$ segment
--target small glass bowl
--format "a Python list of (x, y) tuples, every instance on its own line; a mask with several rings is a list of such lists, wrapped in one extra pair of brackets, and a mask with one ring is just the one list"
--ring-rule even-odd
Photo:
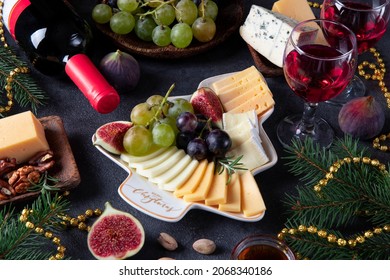
[(270, 235), (260, 234), (249, 236), (240, 241), (233, 249), (231, 256), (231, 260), (296, 260), (295, 256), (293, 252), (285, 243), (274, 237)]

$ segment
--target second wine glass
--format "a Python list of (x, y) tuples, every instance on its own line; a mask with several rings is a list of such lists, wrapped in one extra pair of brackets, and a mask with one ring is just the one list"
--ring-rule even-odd
[[(388, 25), (390, 14), (390, 0), (324, 0), (321, 11), (321, 18), (339, 22), (350, 28), (355, 34), (357, 38), (358, 53), (362, 54), (367, 51), (377, 43), (382, 37), (386, 31)], [(344, 104), (354, 98), (362, 96), (365, 94), (365, 86), (361, 79), (355, 75), (351, 82), (343, 93), (334, 98), (326, 102), (336, 104)]]
[(338, 22), (321, 19), (316, 20), (310, 20), (299, 23), (291, 32), (285, 49), (283, 69), (286, 80), (293, 92), (304, 100), (304, 109), (303, 116), (297, 115), (287, 117), (277, 126), (277, 135), (279, 140), (283, 146), (289, 146), (294, 138), (303, 140), (307, 137), (311, 137), (315, 143), (323, 147), (328, 148), (333, 141), (334, 133), (332, 129), (326, 121), (316, 117), (315, 113), (319, 102), (328, 100), (336, 96), (342, 92), (348, 84), (353, 76), (356, 69), (357, 61), (357, 44), (355, 34), (346, 26)]

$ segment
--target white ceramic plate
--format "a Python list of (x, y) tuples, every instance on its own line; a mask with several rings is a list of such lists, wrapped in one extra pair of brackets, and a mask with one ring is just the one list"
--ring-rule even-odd
[[(163, 190), (143, 177), (137, 174), (133, 169), (129, 168), (127, 163), (121, 160), (119, 156), (111, 154), (101, 147), (96, 144), (98, 151), (127, 171), (129, 175), (119, 187), (118, 190), (119, 195), (128, 203), (140, 211), (155, 218), (169, 222), (176, 222), (183, 218), (188, 211), (192, 209), (200, 209), (218, 214), (230, 218), (241, 221), (250, 222), (255, 222), (261, 220), (266, 212), (264, 212), (256, 216), (246, 217), (241, 213), (228, 212), (219, 210), (215, 207), (205, 205), (201, 203), (191, 202), (187, 202), (182, 199), (176, 197), (171, 193)], [(262, 124), (272, 113), (273, 109), (261, 116), (260, 123), (260, 136), (263, 142), (264, 148), (270, 160), (268, 163), (252, 171), (253, 174), (257, 174), (273, 166), (277, 161), (277, 155), (271, 142), (263, 129)], [(198, 87), (207, 86), (214, 81), (230, 74), (226, 74), (206, 79), (200, 83)], [(95, 135), (92, 135), (92, 142), (94, 142)], [(188, 98), (189, 96), (183, 97)]]

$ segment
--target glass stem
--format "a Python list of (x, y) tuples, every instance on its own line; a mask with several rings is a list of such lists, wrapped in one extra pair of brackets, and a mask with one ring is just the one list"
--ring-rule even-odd
[(302, 117), (302, 119), (297, 130), (297, 134), (312, 135), (316, 134), (315, 133), (314, 129), (315, 127), (315, 116), (316, 110), (318, 106), (318, 103), (314, 103), (306, 102), (304, 104), (304, 109)]

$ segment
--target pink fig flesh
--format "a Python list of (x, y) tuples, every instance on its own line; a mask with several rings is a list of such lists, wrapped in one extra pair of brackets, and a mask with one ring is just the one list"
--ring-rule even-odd
[(385, 121), (385, 116), (384, 111), (380, 103), (377, 102), (374, 97), (370, 96), (365, 96), (363, 97), (355, 98), (344, 105), (341, 109), (338, 116), (338, 120), (341, 130), (345, 133), (357, 138), (364, 140), (366, 140), (374, 137), (380, 133), (384, 125)]
[(109, 152), (115, 154), (120, 154), (126, 151), (123, 146), (123, 140), (125, 133), (134, 125), (130, 122), (122, 121), (116, 121), (105, 124), (98, 128), (95, 134), (95, 138), (93, 144), (95, 145), (99, 145)]
[(206, 117), (211, 119), (214, 123), (221, 127), (222, 122), (222, 118), (224, 111), (223, 107), (216, 93), (212, 89), (205, 87), (203, 87), (196, 90), (192, 95), (190, 101), (193, 107), (195, 112), (202, 114)]

